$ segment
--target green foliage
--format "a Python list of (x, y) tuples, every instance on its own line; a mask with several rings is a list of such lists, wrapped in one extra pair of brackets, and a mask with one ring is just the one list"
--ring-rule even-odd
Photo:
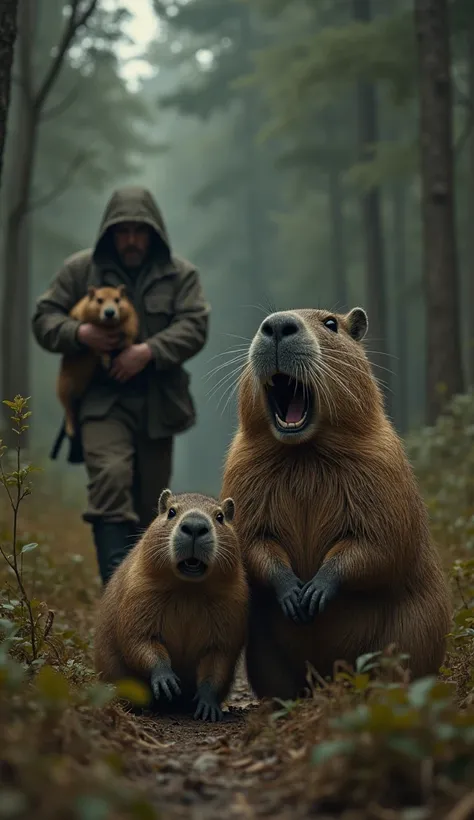
[(444, 414), (440, 416), (435, 426), (426, 428), (407, 438), (407, 452), (421, 483), (433, 525), (435, 538), (453, 551), (457, 549), (474, 551), (474, 393), (472, 388), (467, 394), (454, 397)]
[(466, 394), (454, 397), (435, 425), (424, 429), (408, 437), (406, 444), (408, 454), (419, 480), (429, 512), (434, 539), (444, 555), (450, 556), (450, 574), (456, 606), (453, 625), (450, 634), (450, 656), (442, 673), (449, 678), (455, 668), (462, 672), (464, 692), (467, 696), (474, 688), (474, 451), (474, 394), (472, 390)]
[(256, 78), (266, 88), (274, 114), (273, 123), (269, 133), (275, 134), (304, 123), (308, 106), (325, 105), (358, 81), (371, 81), (386, 84), (395, 104), (401, 104), (412, 98), (414, 88), (415, 66), (415, 56), (411, 15), (396, 15), (391, 18), (377, 18), (371, 23), (352, 22), (343, 26), (319, 28), (315, 18), (314, 24), (315, 32), (303, 27), (300, 34), (282, 45), (276, 45), (263, 50), (256, 58), (257, 73)]
[[(17, 435), (18, 445), (13, 454), (0, 450), (0, 479), (12, 520), (4, 529), (10, 540), (9, 544), (2, 538), (1, 552), (4, 564), (0, 571), (3, 583), (0, 599), (0, 722), (2, 777), (1, 816), (21, 820), (36, 815), (91, 819), (115, 816), (151, 820), (157, 817), (154, 808), (138, 789), (129, 785), (122, 777), (123, 765), (119, 757), (98, 752), (85, 771), (80, 764), (85, 754), (92, 756), (94, 741), (81, 727), (81, 715), (99, 716), (101, 711), (114, 708), (119, 699), (126, 696), (130, 702), (142, 705), (147, 702), (147, 689), (137, 682), (125, 680), (115, 687), (97, 681), (84, 656), (90, 646), (65, 624), (57, 623), (53, 634), (54, 612), (39, 598), (33, 597), (28, 591), (41, 585), (48, 594), (61, 587), (70, 595), (72, 578), (81, 583), (80, 563), (71, 555), (65, 574), (60, 573), (48, 556), (48, 548), (21, 534), (20, 514), (23, 502), (32, 492), (30, 476), (34, 468), (22, 461), (21, 439), (30, 416), (27, 399), (18, 396), (12, 401), (4, 401), (12, 412), (13, 429)], [(65, 749), (65, 728), (71, 744), (73, 749)], [(6, 467), (8, 456), (12, 466)], [(80, 573), (72, 568), (75, 563)]]
[(25, 587), (23, 575), (23, 556), (35, 550), (38, 545), (34, 542), (22, 545), (18, 543), (18, 520), (21, 504), (31, 493), (32, 488), (29, 478), (35, 468), (28, 464), (22, 465), (21, 438), (28, 428), (27, 421), (31, 414), (27, 408), (29, 400), (17, 395), (13, 401), (7, 400), (3, 402), (12, 412), (13, 431), (17, 438), (17, 443), (13, 467), (9, 472), (5, 467), (4, 460), (6, 449), (0, 440), (0, 479), (8, 498), (12, 514), (12, 541), (9, 549), (4, 543), (0, 547), (1, 555), (14, 575), (16, 582), (16, 590), (19, 600), (13, 600), (10, 596), (8, 602), (0, 603), (0, 608), (5, 612), (18, 613), (23, 635), (14, 636), (25, 653), (25, 659), (30, 663), (36, 661), (42, 643), (45, 639), (46, 629), (40, 635), (40, 621), (39, 602), (31, 599)]
[(287, 717), (291, 715), (293, 711), (297, 708), (299, 704), (299, 700), (283, 700), (279, 698), (274, 698), (274, 701), (280, 705), (282, 708), (271, 713), (271, 720), (274, 722)]
[(383, 182), (387, 183), (400, 182), (403, 178), (410, 179), (417, 173), (419, 160), (418, 145), (416, 141), (407, 142), (401, 141), (379, 142), (375, 148), (373, 158), (369, 161), (354, 164), (350, 169), (347, 175), (348, 180), (360, 190), (366, 190), (378, 185)]
[(398, 779), (401, 801), (408, 792), (418, 800), (423, 794), (424, 769), (428, 760), (434, 776), (455, 783), (469, 783), (474, 773), (474, 709), (459, 711), (453, 684), (441, 682), (435, 677), (428, 677), (406, 685), (394, 682), (386, 683), (375, 679), (365, 701), (349, 708), (337, 717), (329, 721), (329, 727), (337, 737), (314, 746), (312, 754), (313, 765), (329, 766), (335, 758), (344, 760), (344, 778), (346, 787), (354, 786), (358, 780), (362, 793), (376, 798), (391, 777)]
[(125, 700), (137, 706), (141, 706), (143, 707), (149, 705), (151, 698), (151, 690), (143, 683), (134, 679), (123, 679), (116, 684), (115, 691), (117, 697)]

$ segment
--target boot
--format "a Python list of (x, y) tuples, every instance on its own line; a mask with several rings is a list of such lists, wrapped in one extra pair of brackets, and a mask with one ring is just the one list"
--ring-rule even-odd
[(93, 532), (100, 574), (104, 588), (115, 570), (121, 563), (135, 543), (134, 534), (134, 526), (129, 522), (108, 522), (103, 521), (98, 521), (93, 524)]

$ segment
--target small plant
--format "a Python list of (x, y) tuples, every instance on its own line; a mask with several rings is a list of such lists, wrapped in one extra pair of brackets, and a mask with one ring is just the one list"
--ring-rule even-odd
[(49, 614), (40, 639), (38, 634), (39, 618), (35, 613), (39, 605), (31, 599), (26, 590), (23, 574), (24, 556), (37, 548), (38, 544), (34, 542), (20, 545), (18, 535), (20, 507), (25, 498), (31, 494), (30, 474), (36, 470), (32, 465), (22, 465), (22, 435), (28, 429), (27, 420), (32, 414), (28, 409), (28, 399), (16, 395), (15, 400), (2, 402), (12, 410), (13, 431), (17, 437), (13, 469), (9, 470), (5, 468), (5, 456), (7, 449), (0, 440), (0, 480), (7, 494), (12, 516), (11, 550), (4, 544), (0, 545), (1, 554), (15, 577), (19, 601), (13, 600), (3, 606), (3, 610), (13, 612), (18, 609), (21, 622), (25, 620), (23, 616), (26, 610), (28, 628), (29, 644), (27, 659), (31, 664), (37, 661), (42, 642), (47, 636), (52, 627), (53, 615)]
[(274, 722), (287, 717), (297, 708), (300, 702), (299, 700), (283, 700), (279, 698), (273, 698), (274, 702), (280, 705), (281, 708), (278, 710), (273, 712), (270, 717), (270, 720)]

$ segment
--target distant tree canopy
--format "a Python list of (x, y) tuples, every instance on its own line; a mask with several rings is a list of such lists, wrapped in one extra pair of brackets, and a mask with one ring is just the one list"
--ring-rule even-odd
[[(128, 14), (98, 0), (87, 24), (78, 31), (49, 89), (37, 126), (28, 196), (15, 246), (23, 261), (2, 267), (22, 274), (15, 282), (18, 323), (26, 327), (33, 297), (46, 285), (65, 255), (93, 241), (104, 202), (112, 188), (127, 181), (143, 182), (154, 190), (169, 225), (174, 248), (197, 263), (212, 308), (209, 343), (201, 356), (189, 363), (200, 423), (181, 443), (177, 481), (200, 482), (212, 493), (235, 418), (235, 383), (249, 341), (266, 311), (276, 309), (314, 306), (343, 311), (358, 304), (368, 308), (370, 332), (367, 347), (397, 429), (404, 432), (425, 422), (453, 389), (439, 372), (430, 375), (427, 343), (438, 325), (430, 316), (425, 237), (421, 216), (420, 57), (413, 0), (154, 0), (160, 28), (147, 57), (156, 72), (137, 95), (123, 81), (117, 50)], [(474, 383), (474, 66), (474, 7), (471, 0), (453, 0), (448, 5), (449, 16), (454, 157), (455, 222), (460, 278), (459, 296), (452, 299), (451, 326), (462, 330), (462, 382)], [(2, 346), (19, 344), (17, 360), (7, 365), (21, 380), (21, 392), (35, 396), (35, 425), (53, 432), (61, 416), (53, 394), (40, 386), (46, 372), (53, 379), (58, 362), (34, 347), (35, 368), (28, 368), (29, 338), (9, 338)], [(18, 180), (25, 169), (23, 136), (32, 132), (21, 123), (28, 109), (20, 91), (17, 46), (2, 193), (3, 240), (12, 235), (5, 227), (18, 202)], [(36, 9), (31, 66), (36, 91), (49, 70), (72, 3), (20, 0), (25, 8)], [(454, 372), (452, 351), (442, 365)], [(78, 0), (77, 10), (88, 8), (92, 0)]]
[[(155, 0), (158, 15), (184, 47), (174, 57), (195, 69), (182, 72), (177, 90), (161, 99), (161, 111), (171, 106), (181, 114), (200, 119), (222, 115), (214, 140), (202, 149), (211, 151), (210, 169), (215, 172), (194, 199), (201, 208), (217, 198), (229, 206), (244, 202), (237, 193), (247, 189), (246, 216), (255, 227), (252, 257), (264, 273), (254, 284), (262, 293), (271, 278), (274, 293), (293, 304), (311, 301), (344, 309), (357, 302), (365, 303), (371, 320), (370, 355), (382, 384), (386, 384), (387, 405), (401, 430), (422, 420), (436, 390), (450, 394), (447, 385), (427, 383), (426, 403), (419, 398), (427, 364), (423, 339), (434, 319), (426, 314), (426, 282), (421, 269), (421, 228), (419, 203), (418, 56), (412, 0), (383, 1), (359, 0), (334, 5), (323, 0), (254, 0), (234, 0), (224, 4), (214, 0), (189, 0), (184, 4)], [(454, 141), (458, 179), (470, 166), (466, 146), (472, 143), (473, 74), (468, 71), (473, 52), (474, 6), (467, 0), (455, 0), (449, 6), (452, 55)], [(472, 374), (473, 320), (463, 297), (472, 290), (469, 257), (464, 248), (471, 233), (461, 207), (457, 219), (462, 278), (461, 295), (456, 309), (463, 323), (464, 370)], [(216, 226), (209, 245), (212, 261), (222, 253)], [(201, 71), (195, 56), (201, 49), (208, 58)], [(458, 185), (457, 202), (466, 196), (467, 186)], [(228, 228), (228, 211), (223, 210), (222, 237)], [(213, 154), (219, 144), (224, 164)], [(292, 269), (291, 287), (287, 280), (287, 270)]]

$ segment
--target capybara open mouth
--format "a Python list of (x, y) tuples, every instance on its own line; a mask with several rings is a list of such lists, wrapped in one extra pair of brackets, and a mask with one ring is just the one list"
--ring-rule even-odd
[(310, 422), (312, 406), (312, 392), (309, 386), (283, 373), (276, 373), (265, 386), (268, 403), (276, 428), (285, 433), (294, 433), (302, 431)]
[(208, 566), (203, 562), (196, 558), (189, 558), (180, 562), (177, 565), (178, 570), (183, 576), (196, 578), (201, 577), (207, 572)]

